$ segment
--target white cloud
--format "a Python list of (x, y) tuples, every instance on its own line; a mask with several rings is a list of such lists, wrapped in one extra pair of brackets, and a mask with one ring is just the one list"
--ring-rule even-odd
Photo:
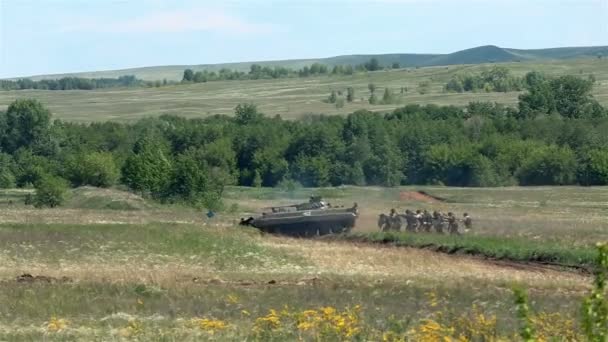
[(221, 10), (200, 9), (154, 12), (127, 20), (113, 21), (103, 21), (93, 18), (81, 18), (73, 24), (61, 28), (61, 32), (91, 32), (114, 33), (174, 33), (204, 31), (211, 31), (232, 34), (261, 34), (274, 32), (277, 28), (273, 25), (250, 22)]

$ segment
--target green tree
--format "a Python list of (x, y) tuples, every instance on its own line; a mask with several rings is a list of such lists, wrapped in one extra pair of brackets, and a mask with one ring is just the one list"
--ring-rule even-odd
[(166, 193), (165, 197), (178, 201), (183, 201), (191, 205), (198, 207), (203, 207), (215, 210), (221, 208), (221, 201), (226, 177), (222, 175), (218, 169), (210, 167), (205, 161), (204, 150), (191, 148), (176, 157), (175, 165), (171, 174), (170, 185)]
[(400, 67), (400, 63), (396, 62), (395, 61), (392, 65), (392, 69), (399, 69)]
[(376, 89), (376, 88), (375, 84), (371, 83), (369, 83), (368, 86), (368, 88), (371, 94), (374, 94)]
[(534, 149), (524, 161), (517, 173), (521, 185), (562, 185), (573, 184), (577, 168), (576, 157), (570, 148), (552, 145), (545, 147)]
[(375, 94), (376, 93), (371, 93), (371, 94), (368, 100), (369, 104), (370, 104), (374, 105), (378, 103), (378, 100)]
[(263, 114), (257, 111), (257, 106), (251, 103), (244, 103), (242, 104), (238, 104), (235, 109), (235, 116), (236, 122), (240, 125), (245, 125), (257, 123), (263, 118)]
[(382, 103), (385, 104), (391, 104), (395, 101), (394, 96), (391, 90), (387, 87), (386, 86), (383, 96)]
[(31, 99), (22, 99), (14, 101), (10, 104), (5, 114), (3, 125), (5, 131), (2, 138), (2, 144), (3, 150), (9, 153), (13, 153), (21, 147), (29, 147), (38, 150), (47, 150), (47, 146), (50, 142), (50, 125), (51, 113), (39, 101)]
[(202, 83), (207, 82), (207, 78), (206, 74), (200, 71), (197, 71), (192, 77), (192, 81), (196, 83)]
[(330, 185), (330, 176), (331, 164), (329, 160), (324, 156), (310, 157), (302, 155), (296, 159), (292, 172), (292, 177), (297, 180), (305, 186), (314, 187), (322, 187)]
[(365, 69), (367, 69), (369, 71), (376, 71), (381, 69), (381, 66), (377, 58), (372, 58), (367, 62), (365, 64)]
[(333, 104), (336, 103), (337, 99), (337, 95), (335, 90), (332, 90), (332, 91), (329, 97), (328, 98), (328, 102)]
[(346, 99), (349, 103), (354, 101), (355, 95), (355, 91), (353, 87), (348, 87), (347, 90), (347, 94)]
[(156, 198), (162, 198), (169, 184), (172, 170), (171, 160), (166, 149), (162, 144), (158, 142), (156, 137), (150, 136), (146, 136), (139, 140), (134, 149), (134, 153), (127, 158), (122, 169), (122, 181), (133, 190), (148, 194)]
[(194, 77), (194, 71), (191, 69), (185, 69), (183, 75), (182, 82), (189, 82), (193, 81)]
[(45, 207), (51, 207), (51, 208), (59, 206), (64, 203), (66, 194), (68, 189), (68, 184), (64, 179), (48, 175), (45, 175), (38, 180), (35, 185), (35, 194), (33, 200), (34, 206), (38, 208)]
[(119, 170), (111, 153), (105, 152), (94, 152), (92, 153), (83, 153), (75, 157), (69, 164), (68, 169), (69, 179), (75, 186), (88, 185), (99, 187), (109, 187), (115, 184), (119, 177)]
[(604, 149), (594, 149), (586, 153), (586, 159), (584, 164), (583, 162), (583, 168), (582, 173), (579, 177), (582, 183), (588, 185), (608, 185), (608, 150)]

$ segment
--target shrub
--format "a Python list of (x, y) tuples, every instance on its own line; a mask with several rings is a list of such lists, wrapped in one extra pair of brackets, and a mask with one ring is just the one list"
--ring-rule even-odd
[(68, 183), (63, 179), (55, 176), (45, 175), (35, 184), (35, 193), (32, 201), (35, 207), (39, 208), (46, 207), (51, 207), (51, 208), (59, 206), (65, 201), (65, 195), (68, 189)]
[(119, 177), (119, 171), (114, 161), (112, 154), (105, 152), (96, 152), (88, 154), (82, 154), (73, 159), (68, 171), (70, 180), (75, 186), (86, 185), (90, 185), (100, 187), (108, 187), (115, 184)]

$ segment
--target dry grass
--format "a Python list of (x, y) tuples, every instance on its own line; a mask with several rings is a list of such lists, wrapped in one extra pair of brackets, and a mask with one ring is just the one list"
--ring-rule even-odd
[[(234, 81), (222, 81), (199, 84), (170, 86), (158, 88), (103, 89), (92, 91), (51, 91), (25, 90), (0, 92), (0, 110), (17, 98), (37, 98), (49, 107), (55, 117), (66, 120), (87, 122), (108, 120), (123, 121), (132, 121), (143, 117), (164, 114), (176, 114), (188, 117), (203, 117), (215, 114), (232, 114), (235, 106), (242, 102), (255, 102), (263, 113), (272, 116), (279, 114), (286, 118), (297, 118), (310, 113), (345, 114), (361, 109), (377, 111), (388, 111), (406, 104), (430, 104), (463, 106), (472, 101), (485, 101), (513, 105), (517, 102), (518, 92), (500, 93), (443, 93), (443, 87), (455, 73), (466, 72), (477, 73), (494, 65), (468, 65), (466, 66), (433, 67), (361, 73), (352, 76), (299, 78), (268, 80)], [(608, 104), (608, 60), (585, 59), (581, 60), (537, 63), (504, 63), (516, 75), (520, 76), (531, 70), (537, 70), (552, 75), (575, 75), (585, 77), (593, 73), (597, 80), (594, 94), (600, 103)], [(397, 93), (402, 86), (410, 90), (399, 98), (401, 102), (390, 105), (370, 105), (367, 101), (369, 94), (367, 87), (370, 82), (376, 84), (380, 95), (387, 86)], [(357, 99), (341, 108), (323, 102), (333, 90), (345, 91), (347, 87), (354, 87)], [(417, 89), (420, 82), (430, 82), (430, 91), (426, 94), (418, 94)]]
[(500, 284), (523, 283), (533, 287), (553, 287), (557, 284), (564, 288), (585, 288), (589, 277), (578, 274), (542, 268), (511, 267), (465, 256), (448, 255), (417, 249), (386, 246), (373, 246), (333, 241), (328, 242), (281, 238), (269, 238), (263, 244), (277, 248), (281, 248), (300, 256), (314, 264), (313, 274), (320, 275), (328, 274), (349, 277), (358, 277), (365, 278), (369, 281), (398, 281), (410, 284), (422, 284), (478, 282)]
[[(220, 213), (214, 220), (206, 220), (196, 211), (145, 204), (138, 210), (55, 209), (42, 211), (7, 203), (0, 213), (2, 222), (18, 222), (0, 226), (0, 340), (56, 340), (121, 339), (119, 332), (133, 322), (140, 322), (146, 331), (139, 336), (146, 339), (207, 339), (208, 335), (195, 333), (183, 324), (193, 317), (206, 316), (233, 322), (240, 333), (250, 329), (252, 319), (240, 313), (245, 309), (254, 317), (264, 316), (270, 308), (281, 308), (286, 304), (298, 310), (330, 305), (339, 308), (361, 304), (365, 308), (367, 322), (386, 322), (387, 317), (394, 316), (407, 323), (429, 315), (428, 292), (437, 293), (446, 312), (459, 313), (475, 304), (486, 312), (496, 314), (505, 327), (513, 325), (510, 286), (518, 282), (532, 290), (533, 306), (554, 312), (577, 312), (580, 298), (588, 291), (590, 279), (584, 275), (544, 268), (495, 263), (472, 257), (440, 254), (424, 250), (259, 235), (255, 230), (231, 227), (239, 215)], [(441, 205), (456, 211), (469, 210), (477, 220), (476, 234), (500, 234), (511, 227), (518, 227), (518, 232), (551, 238), (554, 231), (568, 231), (570, 222), (578, 222), (579, 234), (589, 232), (604, 216), (605, 188), (484, 189), (421, 188), (449, 200)], [(429, 207), (433, 204), (400, 200), (399, 191), (414, 191), (418, 188), (391, 189), (346, 187), (337, 189), (304, 189), (288, 195), (271, 189), (228, 188), (228, 204), (237, 204), (241, 213), (284, 201), (291, 203), (305, 199), (312, 193), (322, 192), (334, 203), (348, 204), (357, 199), (365, 213), (360, 229), (375, 229), (375, 215), (392, 207)], [(53, 315), (71, 321), (67, 334), (49, 335), (46, 323)], [(14, 278), (23, 273), (57, 278), (68, 277), (70, 282), (18, 283)], [(585, 221), (570, 216), (571, 209), (585, 213)], [(228, 296), (238, 297), (238, 304), (230, 303)], [(570, 206), (565, 207), (568, 198), (577, 198)], [(547, 197), (551, 198), (542, 207), (537, 204)], [(575, 233), (563, 239), (575, 239)]]

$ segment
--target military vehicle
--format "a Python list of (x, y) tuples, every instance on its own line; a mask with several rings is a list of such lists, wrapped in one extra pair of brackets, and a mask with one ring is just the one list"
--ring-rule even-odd
[(354, 227), (358, 214), (358, 210), (356, 202), (351, 208), (337, 207), (332, 206), (326, 203), (319, 197), (313, 197), (306, 203), (268, 208), (259, 216), (246, 219), (241, 219), (241, 225), (252, 226), (264, 232), (285, 235), (304, 237), (343, 233), (349, 232)]

